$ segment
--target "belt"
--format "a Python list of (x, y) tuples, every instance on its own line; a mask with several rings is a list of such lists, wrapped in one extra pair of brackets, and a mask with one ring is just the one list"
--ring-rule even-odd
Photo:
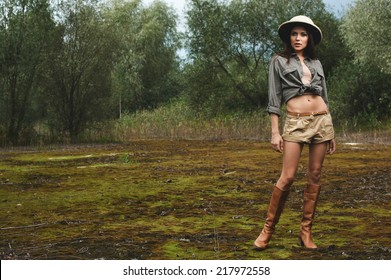
[(315, 116), (324, 115), (328, 114), (328, 111), (323, 111), (308, 113), (297, 113), (288, 111), (287, 114), (291, 116), (299, 117), (310, 116)]

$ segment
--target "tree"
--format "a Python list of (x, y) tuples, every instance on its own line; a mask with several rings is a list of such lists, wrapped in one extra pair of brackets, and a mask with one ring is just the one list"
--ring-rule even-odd
[(56, 49), (52, 54), (52, 61), (50, 65), (50, 75), (46, 92), (48, 103), (48, 117), (50, 128), (70, 138), (71, 142), (76, 142), (80, 134), (87, 126), (100, 119), (105, 118), (111, 92), (111, 76), (114, 48), (112, 44), (112, 35), (101, 14), (99, 6), (95, 0), (87, 1), (78, 0), (68, 2), (63, 0), (58, 7), (60, 14), (57, 41), (53, 43)]
[(390, 45), (391, 37), (391, 32), (390, 28), (391, 24), (391, 1), (387, 0), (357, 0), (354, 5), (348, 12), (342, 26), (344, 36), (348, 45), (354, 53), (357, 60), (359, 61), (375, 63), (384, 73), (391, 74), (391, 49)]
[(336, 125), (346, 126), (348, 123), (351, 127), (356, 126), (375, 126), (379, 124), (384, 120), (388, 121), (391, 114), (391, 95), (388, 93), (391, 86), (391, 81), (387, 76), (388, 74), (383, 73), (374, 63), (358, 63), (348, 59), (341, 61), (339, 66), (334, 68), (331, 76), (328, 82), (329, 95), (333, 97), (330, 99), (333, 118)]
[(113, 1), (112, 6), (108, 13), (109, 20), (112, 24), (119, 47), (115, 63), (115, 68), (113, 72), (113, 93), (116, 100), (121, 103), (121, 111), (133, 111), (154, 108), (178, 94), (178, 85), (179, 65), (176, 55), (179, 45), (179, 37), (176, 28), (176, 16), (172, 9), (160, 1), (153, 2), (151, 6), (144, 8), (139, 0), (129, 2)]
[(43, 58), (47, 50), (47, 38), (54, 25), (49, 8), (49, 4), (47, 0), (6, 0), (0, 4), (0, 75), (0, 116), (1, 122), (4, 126), (6, 142), (12, 144), (18, 144), (22, 134), (29, 130), (34, 120), (29, 119), (26, 117), (31, 111), (31, 104), (39, 84), (38, 75), (42, 64)]

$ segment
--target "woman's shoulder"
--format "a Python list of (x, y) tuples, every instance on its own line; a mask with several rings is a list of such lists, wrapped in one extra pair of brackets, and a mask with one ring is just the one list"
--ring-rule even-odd
[(279, 54), (276, 54), (271, 58), (270, 63), (270, 64), (277, 65), (286, 65), (288, 63), (288, 59), (285, 57)]
[(323, 68), (322, 64), (318, 58), (313, 58), (315, 59), (310, 59), (310, 61), (314, 67), (318, 68), (319, 69), (323, 69)]
[(307, 58), (311, 61), (310, 62), (316, 65), (320, 65), (321, 66), (322, 65), (319, 59), (317, 58)]
[(288, 59), (280, 54), (275, 54), (271, 59), (272, 63), (273, 61), (277, 61), (286, 62)]

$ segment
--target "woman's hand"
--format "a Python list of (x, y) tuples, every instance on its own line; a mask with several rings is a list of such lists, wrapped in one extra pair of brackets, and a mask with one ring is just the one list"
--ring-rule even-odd
[(273, 149), (281, 153), (283, 152), (284, 145), (283, 144), (283, 140), (280, 134), (278, 133), (273, 133), (272, 136), (271, 142)]
[(327, 154), (328, 154), (332, 155), (336, 150), (336, 143), (335, 139), (333, 139), (329, 141), (328, 145)]

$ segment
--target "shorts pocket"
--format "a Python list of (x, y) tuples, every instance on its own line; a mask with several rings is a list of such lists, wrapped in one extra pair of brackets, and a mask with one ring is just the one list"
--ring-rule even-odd
[(286, 135), (290, 135), (294, 133), (295, 132), (302, 131), (306, 129), (308, 125), (308, 120), (301, 118), (290, 118), (286, 120), (284, 128), (284, 134)]

